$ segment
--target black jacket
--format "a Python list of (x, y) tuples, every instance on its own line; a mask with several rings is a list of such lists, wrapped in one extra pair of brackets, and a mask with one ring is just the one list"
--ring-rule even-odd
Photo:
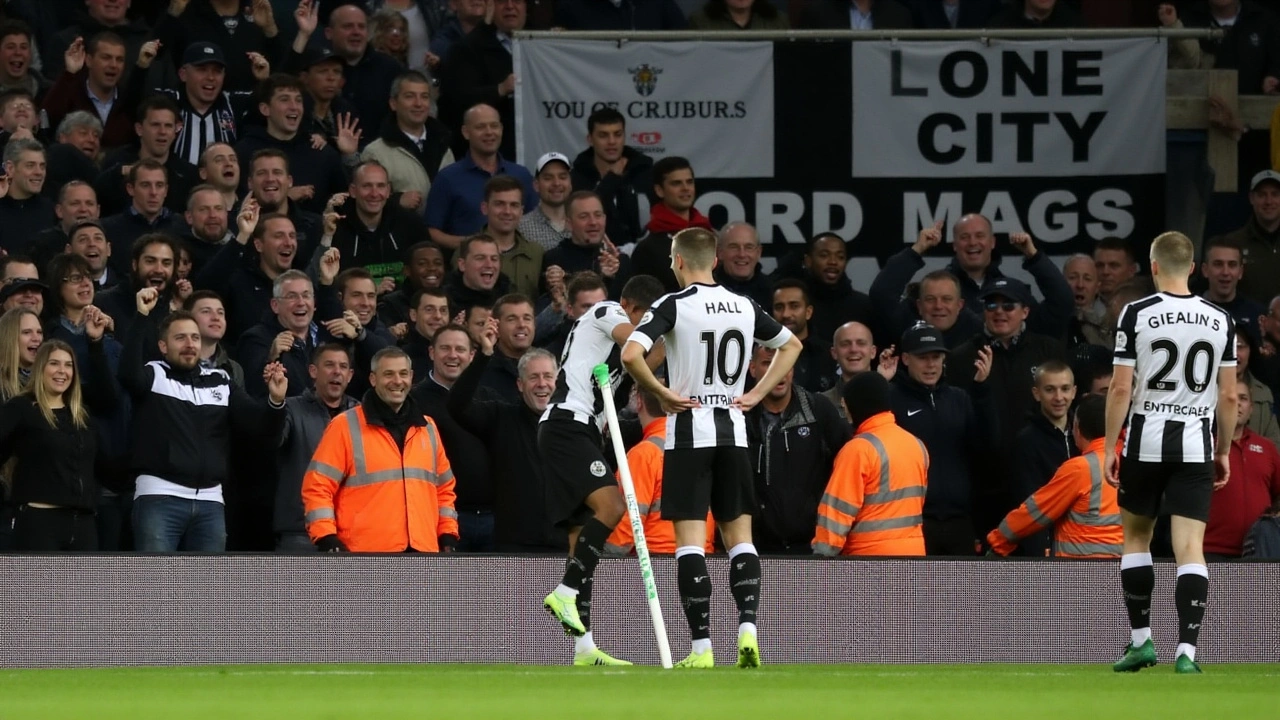
[(837, 366), (831, 354), (831, 344), (811, 333), (802, 341), (802, 351), (794, 366), (794, 384), (814, 393), (821, 393), (833, 387), (837, 381)]
[(987, 388), (990, 383), (975, 384), (972, 399), (967, 392), (943, 382), (930, 389), (911, 378), (904, 368), (900, 368), (890, 386), (890, 402), (897, 424), (921, 440), (929, 453), (928, 483), (924, 514), (931, 518), (944, 520), (970, 517), (973, 512), (973, 480), (981, 457), (990, 451), (997, 434), (992, 425), (997, 421)]
[[(956, 29), (980, 29), (989, 27), (991, 19), (1003, 6), (1002, 0), (959, 0)], [(918, 29), (952, 29), (943, 6), (945, 0), (910, 0), (909, 5), (914, 27)]]
[(996, 28), (1030, 29), (1047, 28), (1073, 28), (1086, 26), (1084, 20), (1076, 10), (1062, 2), (1056, 3), (1049, 16), (1042, 22), (1036, 22), (1028, 18), (1025, 13), (1022, 0), (1015, 0), (1012, 4), (994, 16), (989, 23), (989, 27)]
[(391, 56), (375, 51), (371, 42), (363, 56), (355, 65), (343, 62), (344, 85), (342, 91), (342, 97), (358, 116), (361, 128), (366, 128), (366, 137), (372, 135), (374, 131), (382, 127), (384, 120), (390, 113), (388, 100), (393, 80), (406, 69)]
[[(497, 110), (503, 126), (502, 140), (499, 151), (504, 158), (517, 158), (514, 95), (500, 97), (498, 88), (513, 71), (512, 53), (507, 51), (498, 40), (496, 27), (491, 24), (481, 24), (452, 46), (449, 57), (442, 65), (440, 75), (441, 89), (440, 118), (452, 132), (452, 147), (455, 157), (462, 158), (467, 152), (467, 142), (460, 132), (464, 111), (477, 104), (488, 104)], [(387, 93), (377, 100), (386, 108)]]
[[(1058, 430), (1038, 408), (1026, 417), (1017, 435), (1014, 450), (1012, 488), (1013, 501), (1020, 503), (1048, 482), (1063, 463), (1079, 454), (1070, 434), (1070, 417), (1067, 431)], [(1053, 536), (1051, 527), (1019, 542), (1017, 554), (1030, 557), (1043, 557), (1052, 546)]]
[(422, 336), (414, 326), (410, 325), (405, 339), (401, 345), (402, 349), (409, 355), (414, 373), (414, 378), (422, 378), (432, 369), (433, 365), (430, 355), (431, 340)]
[(298, 396), (286, 398), (285, 415), (279, 438), (277, 463), (279, 472), (274, 504), (273, 529), (275, 533), (305, 533), (304, 509), (301, 497), (302, 482), (315, 450), (331, 420), (339, 414), (355, 406), (358, 402), (348, 395), (344, 396), (336, 410), (329, 409), (311, 389)]
[[(813, 315), (808, 324), (809, 332), (828, 344), (833, 341), (835, 330), (841, 325), (850, 321), (857, 321), (872, 328), (874, 334), (881, 334), (875, 324), (870, 300), (866, 294), (854, 289), (847, 275), (842, 276), (835, 284), (827, 284), (807, 273), (805, 279), (808, 284), (813, 308)], [(877, 341), (883, 346), (888, 346), (882, 341)]]
[(644, 235), (645, 230), (640, 221), (639, 198), (652, 194), (652, 170), (653, 162), (651, 158), (629, 146), (624, 146), (623, 155), (628, 161), (623, 175), (610, 173), (602, 178), (594, 162), (594, 151), (590, 147), (583, 151), (575, 158), (571, 170), (572, 189), (594, 191), (601, 198), (607, 217), (606, 234), (617, 247), (632, 242)]
[[(869, 290), (869, 297), (882, 333), (887, 336), (882, 342), (897, 344), (904, 332), (921, 320), (916, 304), (918, 289), (909, 286), (911, 279), (924, 265), (924, 259), (908, 246), (889, 258), (875, 278)], [(954, 348), (981, 332), (982, 326), (982, 314), (977, 305), (975, 289), (973, 303), (966, 299), (954, 325), (942, 333), (948, 348)]]
[(687, 28), (687, 21), (683, 12), (674, 0), (622, 0), (618, 6), (609, 0), (561, 0), (555, 6), (554, 25), (570, 30), (683, 30)]
[(339, 153), (331, 144), (317, 150), (312, 147), (310, 136), (299, 131), (291, 140), (280, 140), (269, 135), (264, 125), (249, 125), (236, 143), (234, 148), (241, 165), (241, 181), (240, 194), (244, 195), (247, 187), (252, 157), (255, 152), (270, 148), (280, 150), (287, 156), (294, 187), (314, 186), (314, 194), (310, 200), (290, 204), (301, 204), (305, 210), (318, 213), (323, 211), (324, 205), (333, 194), (347, 191), (348, 181)]
[[(262, 374), (276, 337), (286, 330), (273, 314), (248, 330), (239, 338), (236, 348), (237, 360), (245, 371), (246, 392), (252, 397), (266, 398), (268, 390)], [(294, 397), (313, 387), (308, 368), (316, 343), (312, 338), (319, 335), (318, 330), (314, 335), (310, 332), (305, 340), (295, 339), (290, 349), (279, 356), (276, 361), (284, 366), (288, 380), (287, 397)]]
[[(1031, 391), (1034, 368), (1049, 360), (1065, 360), (1062, 341), (1041, 335), (1025, 332), (1015, 338), (1008, 348), (999, 343), (992, 343), (993, 356), (991, 373), (986, 383), (994, 409), (1001, 421), (995, 451), (985, 455), (981, 463), (982, 471), (979, 477), (983, 484), (976, 488), (979, 494), (989, 498), (983, 508), (992, 516), (981, 518), (984, 522), (994, 520), (988, 527), (993, 527), (1014, 504), (1011, 486), (1013, 450), (1019, 425), (1008, 420), (1026, 417), (1036, 407)], [(984, 333), (957, 347), (948, 358), (947, 381), (969, 392), (975, 402), (980, 398), (974, 393), (973, 370), (979, 347), (989, 344), (991, 339)]]
[[(1268, 76), (1280, 77), (1280, 22), (1273, 13), (1249, 0), (1243, 0), (1235, 24), (1225, 29), (1222, 39), (1201, 39), (1200, 43), (1202, 51), (1213, 55), (1215, 69), (1237, 69), (1239, 94), (1261, 94), (1263, 79)], [(1206, 3), (1187, 3), (1181, 14), (1185, 28), (1220, 28), (1213, 18)]]
[[(58, 77), (65, 69), (64, 54), (77, 37), (82, 37), (87, 44), (89, 39), (102, 32), (111, 32), (125, 41), (125, 61), (120, 83), (124, 84), (136, 68), (135, 64), (140, 48), (150, 38), (151, 30), (143, 20), (137, 17), (127, 20), (124, 25), (110, 26), (104, 25), (84, 11), (78, 11), (74, 25), (62, 29), (50, 38), (41, 55), (43, 62), (42, 74), (47, 77)], [(33, 44), (32, 51), (37, 50)]]
[[(1068, 331), (1074, 311), (1074, 295), (1057, 265), (1042, 251), (1029, 258), (1024, 258), (1022, 267), (1031, 275), (1044, 297), (1044, 302), (1033, 303), (1027, 323), (1030, 331), (1058, 339), (1064, 338)], [(953, 259), (947, 269), (959, 279), (966, 308), (971, 309), (980, 317), (983, 311), (978, 297), (982, 289), (994, 282), (1005, 277), (995, 259), (987, 270), (981, 287), (961, 268), (957, 260)], [(916, 254), (907, 247), (908, 253)]]
[(491, 473), (494, 489), (494, 541), (500, 552), (563, 552), (567, 547), (567, 535), (555, 528), (546, 510), (546, 478), (543, 472), (544, 463), (537, 448), (537, 431), (540, 413), (530, 408), (521, 399), (514, 402), (479, 397), (480, 381), (487, 371), (490, 357), (477, 352), (471, 364), (454, 385), (448, 396), (447, 409), (460, 426), (482, 440), (492, 460)]
[(351, 198), (337, 211), (345, 218), (339, 221), (332, 243), (340, 252), (342, 270), (363, 266), (378, 279), (385, 276), (398, 277), (403, 274), (405, 252), (409, 246), (428, 238), (428, 231), (425, 222), (420, 214), (390, 202), (385, 205), (378, 226), (371, 230), (364, 226), (357, 213), (355, 199)]
[[(494, 486), (489, 452), (483, 440), (460, 424), (448, 411), (450, 389), (443, 386), (430, 377), (428, 369), (414, 375), (422, 378), (411, 391), (417, 407), (436, 422), (456, 480), (456, 494), (455, 507), (461, 511), (492, 511), (494, 503)], [(476, 394), (483, 400), (496, 399), (481, 387)]]
[(102, 219), (103, 230), (111, 250), (111, 256), (108, 262), (111, 271), (125, 277), (129, 276), (131, 272), (133, 242), (141, 236), (152, 233), (173, 233), (175, 222), (181, 218), (166, 207), (154, 221), (148, 221), (130, 205), (121, 212)]
[[(86, 427), (78, 428), (72, 423), (69, 408), (53, 410), (58, 427), (51, 427), (32, 397), (19, 394), (0, 407), (0, 464), (12, 458), (18, 459), (13, 476), (12, 503), (19, 504), (35, 502), (83, 510), (96, 509), (99, 491), (95, 473), (95, 462), (98, 446), (96, 422), (91, 416), (86, 418)], [(87, 369), (95, 378), (85, 388), (84, 402), (103, 412), (109, 412), (116, 399), (115, 383), (111, 381), (107, 358), (102, 342), (90, 343), (91, 367)]]
[(55, 202), (42, 194), (38, 194), (24, 200), (19, 200), (9, 196), (0, 197), (0, 246), (6, 254), (21, 254), (26, 250), (30, 242), (42, 231), (56, 224), (57, 220), (54, 209)]
[(266, 402), (256, 401), (233, 384), (225, 372), (198, 367), (189, 372), (175, 369), (162, 360), (144, 362), (146, 347), (156, 348), (157, 336), (154, 325), (139, 318), (134, 322), (139, 331), (132, 334), (125, 346), (119, 372), (121, 383), (133, 398), (132, 469), (136, 475), (148, 474), (185, 487), (200, 489), (212, 488), (228, 481), (232, 426), (266, 437), (277, 437), (284, 419), (284, 405), (274, 409)]
[(758, 550), (767, 553), (810, 554), (819, 501), (829, 481), (835, 456), (851, 436), (851, 430), (828, 399), (793, 385), (792, 398), (776, 423), (767, 428), (765, 407), (760, 403), (746, 414), (748, 448), (752, 463), (758, 512), (753, 513), (753, 538)]
[[(114, 335), (122, 344), (126, 344), (136, 325), (149, 325), (155, 328), (167, 313), (166, 309), (170, 307), (172, 298), (169, 292), (164, 292), (157, 303), (157, 310), (148, 316), (143, 317), (136, 314), (136, 294), (140, 288), (135, 287), (129, 276), (119, 277), (119, 282), (112, 287), (95, 294), (94, 304), (114, 321)], [(148, 358), (157, 351), (151, 347), (147, 347)]]
[(510, 291), (510, 282), (506, 275), (499, 274), (493, 289), (488, 291), (471, 289), (465, 285), (461, 271), (454, 268), (447, 277), (444, 286), (449, 308), (450, 319), (469, 308), (480, 306), (491, 308), (497, 299)]
[[(812, 0), (801, 12), (798, 27), (804, 29), (851, 29), (850, 2), (839, 0)], [(894, 0), (875, 0), (871, 12), (873, 26), (875, 30), (894, 29), (909, 29), (914, 26), (910, 12)]]
[[(196, 288), (213, 290), (222, 297), (227, 313), (227, 328), (224, 341), (234, 344), (245, 331), (273, 317), (270, 309), (273, 281), (262, 271), (259, 256), (250, 242), (242, 245), (233, 239), (223, 244), (217, 253), (200, 268), (192, 281)], [(294, 269), (308, 269), (299, 236), (299, 246), (292, 262)], [(319, 249), (318, 242), (311, 256), (312, 264), (318, 263)], [(321, 294), (317, 293), (317, 314), (322, 310), (319, 306)], [(340, 309), (335, 316), (341, 316)]]
[[(238, 17), (238, 23), (233, 32), (213, 8), (210, 0), (192, 0), (184, 12), (177, 19), (165, 11), (155, 25), (155, 37), (161, 40), (164, 53), (168, 54), (175, 69), (181, 67), (184, 48), (198, 42), (210, 42), (222, 48), (227, 63), (225, 85), (226, 90), (253, 90), (256, 86), (247, 52), (262, 53), (275, 68), (280, 66), (287, 43), (282, 33), (268, 39), (259, 27), (247, 19), (242, 12)], [(387, 95), (383, 94), (382, 103), (385, 108)], [(136, 58), (136, 52), (128, 64)]]
[(746, 281), (739, 281), (731, 277), (718, 265), (713, 272), (713, 278), (718, 284), (735, 293), (751, 298), (759, 306), (768, 312), (772, 309), (773, 287), (773, 281), (771, 277), (763, 272), (761, 267), (758, 263), (751, 278)]
[(493, 355), (486, 363), (486, 369), (480, 381), (481, 385), (493, 393), (497, 397), (511, 404), (523, 404), (523, 399), (516, 385), (518, 378), (518, 359), (509, 358), (496, 348)]
[[(553, 265), (559, 265), (564, 271), (566, 276), (585, 270), (591, 270), (600, 274), (600, 248), (596, 247), (576, 245), (571, 239), (564, 239), (557, 246), (544, 252), (542, 270), (545, 277), (545, 269)], [(633, 272), (631, 259), (625, 254), (619, 254), (619, 269), (613, 278), (603, 278), (611, 300), (620, 300), (622, 288)], [(540, 285), (545, 281), (540, 279)]]

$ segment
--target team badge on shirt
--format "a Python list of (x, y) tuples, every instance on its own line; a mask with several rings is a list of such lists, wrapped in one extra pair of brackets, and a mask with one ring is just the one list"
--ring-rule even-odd
[(592, 462), (590, 466), (590, 472), (597, 477), (604, 477), (607, 471), (605, 464), (598, 460)]

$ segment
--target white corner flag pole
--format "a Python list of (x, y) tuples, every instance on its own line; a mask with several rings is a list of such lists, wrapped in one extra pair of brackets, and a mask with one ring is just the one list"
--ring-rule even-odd
[(622, 439), (619, 430), (619, 422), (614, 402), (607, 364), (601, 364), (593, 367), (593, 374), (600, 388), (614, 452), (617, 459), (620, 478), (635, 542), (635, 547), (641, 570), (654, 630), (658, 643), (663, 669), (673, 669), (672, 657), (652, 569), (641, 517), (636, 499), (634, 486)]

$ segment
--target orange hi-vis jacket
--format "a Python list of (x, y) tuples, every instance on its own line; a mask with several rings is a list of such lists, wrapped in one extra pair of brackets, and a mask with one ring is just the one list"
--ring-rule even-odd
[(408, 429), (403, 454), (385, 426), (368, 424), (363, 406), (357, 406), (336, 417), (326, 428), (303, 480), (302, 495), (308, 534), (313, 541), (335, 533), (348, 550), (355, 552), (401, 552), (411, 548), (423, 552), (439, 552), (439, 535), (458, 536), (454, 477), (434, 421), (429, 417)]
[(815, 554), (832, 556), (837, 555), (921, 556), (925, 554), (922, 526), (929, 457), (924, 445), (913, 435), (896, 425), (891, 411), (871, 416), (859, 426), (853, 438), (847, 442), (837, 455), (830, 480), (818, 508), (816, 532), (812, 545)]
[[(640, 517), (649, 554), (675, 554), (676, 544), (673, 522), (661, 519), (661, 497), (664, 451), (667, 420), (665, 416), (652, 421), (644, 429), (644, 438), (626, 454), (631, 473)], [(629, 555), (634, 547), (634, 537), (629, 516), (625, 514), (607, 541), (604, 549), (611, 554)], [(712, 516), (708, 513), (706, 553), (714, 552), (714, 525)]]
[(1105, 438), (1098, 438), (1091, 442), (1084, 454), (1066, 461), (1044, 487), (1036, 491), (1019, 507), (1010, 512), (997, 528), (988, 534), (987, 539), (993, 551), (1001, 555), (1009, 555), (1021, 539), (1055, 524), (1054, 554), (1058, 557), (1075, 558), (1114, 558), (1122, 555), (1123, 535), (1117, 491), (1104, 481), (1103, 467)]

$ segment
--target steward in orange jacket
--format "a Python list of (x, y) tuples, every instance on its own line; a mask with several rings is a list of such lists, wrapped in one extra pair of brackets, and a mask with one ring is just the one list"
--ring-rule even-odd
[(385, 552), (436, 552), (454, 547), (458, 534), (454, 477), (434, 421), (418, 410), (407, 392), (413, 380), (408, 357), (398, 348), (385, 348), (374, 355), (371, 382), (375, 387), (366, 393), (360, 405), (339, 415), (329, 424), (317, 448), (303, 481), (302, 494), (308, 534), (322, 551)]
[(1105, 398), (1090, 395), (1077, 409), (1073, 435), (1082, 455), (1065, 462), (1049, 482), (1030, 496), (1023, 504), (1009, 513), (997, 528), (986, 535), (992, 551), (1000, 555), (1009, 555), (1021, 539), (1054, 525), (1054, 556), (1068, 558), (1117, 558), (1123, 553), (1123, 534), (1117, 491), (1104, 481), (1103, 466), (1105, 435)]
[[(644, 439), (628, 452), (627, 457), (649, 554), (674, 554), (676, 547), (673, 522), (661, 518), (662, 477), (667, 418), (663, 415), (654, 419), (641, 410), (641, 421), (649, 420), (644, 427)], [(624, 516), (606, 542), (605, 551), (613, 555), (629, 555), (634, 548), (634, 536), (629, 515)], [(714, 553), (714, 520), (708, 512), (705, 552)]]
[(914, 436), (897, 426), (888, 402), (888, 382), (876, 372), (864, 372), (853, 377), (845, 386), (843, 396), (847, 415), (856, 429), (854, 436), (838, 453), (830, 480), (819, 504), (813, 550), (818, 555), (903, 556), (923, 556), (925, 552), (922, 528), (929, 459), (924, 445)]

